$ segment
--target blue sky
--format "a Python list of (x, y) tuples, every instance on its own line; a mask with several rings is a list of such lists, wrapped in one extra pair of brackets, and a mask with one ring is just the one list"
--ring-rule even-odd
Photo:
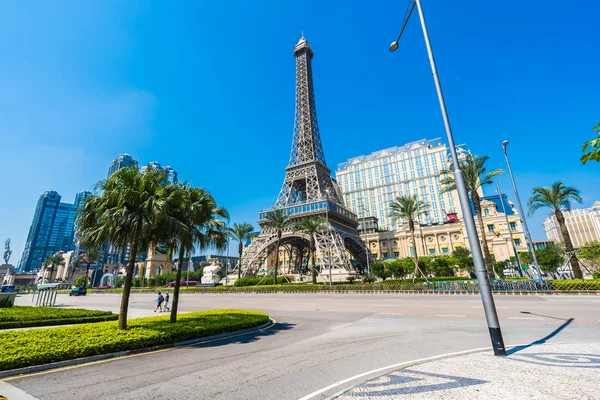
[[(294, 61), (292, 51), (303, 30), (315, 53), (313, 64), (319, 122), (327, 163), (333, 169), (348, 158), (423, 138), (445, 136), (420, 28), (415, 13), (395, 54), (386, 50), (401, 26), (407, 1), (318, 1), (176, 1), (63, 1), (58, 2), (8, 1), (0, 3), (0, 161), (3, 171), (0, 204), (0, 240), (12, 237), (14, 265), (20, 258), (38, 197), (44, 190), (55, 189), (70, 202), (77, 191), (88, 189), (105, 176), (111, 160), (120, 153), (128, 152), (143, 164), (153, 160), (175, 167), (181, 179), (209, 189), (220, 203), (231, 211), (232, 221), (256, 221), (258, 210), (272, 206), (280, 189), (291, 145), (294, 113)], [(600, 93), (597, 19), (600, 3), (589, 0), (570, 6), (561, 1), (423, 1), (456, 141), (467, 144), (474, 154), (490, 154), (490, 167), (505, 167), (501, 147), (502, 140), (509, 139), (513, 165), (522, 197), (527, 198), (533, 186), (548, 186), (558, 179), (580, 188), (587, 207), (600, 198), (599, 164), (580, 165), (581, 144), (594, 136), (591, 128), (600, 121)], [(530, 222), (535, 239), (545, 238), (541, 224), (546, 213), (540, 211)], [(513, 199), (507, 175), (500, 183)]]

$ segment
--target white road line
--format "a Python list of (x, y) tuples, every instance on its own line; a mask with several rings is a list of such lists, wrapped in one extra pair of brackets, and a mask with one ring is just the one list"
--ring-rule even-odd
[(373, 374), (396, 368), (405, 367), (430, 361), (438, 360), (444, 358), (453, 356), (473, 353), (488, 350), (491, 348), (483, 348), (447, 354), (431, 357), (390, 365), (386, 367), (376, 369), (356, 375), (346, 379), (337, 382), (307, 395), (298, 400), (308, 400), (313, 398), (336, 387), (351, 381)]
[(257, 304), (260, 302), (247, 301), (245, 302), (243, 303), (245, 304)]
[(400, 305), (392, 304), (376, 304), (371, 306), (378, 307), (400, 307)]
[(546, 318), (538, 317), (507, 317), (507, 319), (522, 320), (543, 320)]
[(436, 315), (439, 317), (459, 317), (463, 318), (467, 316), (465, 315), (458, 315), (450, 314), (446, 314), (444, 315)]
[(405, 315), (402, 313), (380, 313), (380, 315)]
[(30, 395), (24, 391), (6, 382), (0, 382), (0, 393), (8, 399), (15, 400), (40, 400)]

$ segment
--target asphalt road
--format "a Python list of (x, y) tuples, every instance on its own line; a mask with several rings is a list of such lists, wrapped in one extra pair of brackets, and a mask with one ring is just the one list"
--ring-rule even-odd
[[(109, 399), (258, 399), (263, 400), (300, 399), (322, 388), (362, 373), (407, 361), (448, 353), (490, 346), (480, 297), (468, 295), (413, 295), (241, 294), (183, 294), (180, 307), (181, 312), (218, 308), (237, 308), (267, 311), (278, 322), (274, 327), (265, 331), (227, 340), (104, 362), (8, 380), (4, 385), (25, 392), (9, 399), (79, 399), (86, 398)], [(600, 341), (600, 297), (575, 296), (495, 296), (506, 345), (528, 344), (537, 341), (583, 343)], [(120, 295), (92, 294), (85, 297), (59, 296), (58, 303), (63, 306), (118, 310)], [(153, 315), (154, 295), (133, 294), (129, 311), (132, 317)], [(351, 380), (311, 398), (324, 399), (336, 392), (357, 385), (361, 380)], [(25, 296), (17, 299), (17, 304), (26, 304), (31, 299)]]

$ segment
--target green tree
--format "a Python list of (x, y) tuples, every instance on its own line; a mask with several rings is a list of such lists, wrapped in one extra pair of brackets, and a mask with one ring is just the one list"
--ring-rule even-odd
[(454, 276), (454, 267), (457, 263), (453, 256), (445, 255), (438, 256), (432, 257), (431, 264), (430, 268), (434, 276), (439, 277), (445, 277)]
[(458, 267), (470, 273), (474, 273), (474, 265), (470, 250), (464, 247), (456, 247), (453, 252), (452, 255), (455, 260)]
[(279, 265), (279, 249), (280, 247), (282, 234), (284, 229), (293, 224), (289, 216), (284, 214), (283, 210), (279, 209), (270, 211), (266, 215), (263, 224), (265, 228), (274, 230), (276, 234), (277, 238), (275, 252), (275, 258), (274, 277), (273, 284), (275, 285), (277, 281), (277, 276)]
[(373, 275), (380, 278), (384, 280), (391, 276), (391, 272), (386, 262), (382, 261), (376, 261), (370, 264), (370, 270)]
[(537, 256), (539, 265), (541, 269), (545, 272), (555, 273), (559, 267), (560, 267), (564, 264), (563, 249), (559, 245), (552, 243), (537, 252)]
[(97, 262), (100, 256), (100, 253), (97, 247), (90, 247), (86, 249), (85, 253), (82, 254), (81, 258), (86, 264), (86, 271), (85, 280), (83, 288), (87, 288), (89, 277), (89, 273), (90, 265), (93, 263)]
[(579, 250), (579, 257), (587, 261), (591, 264), (593, 271), (597, 271), (599, 267), (600, 263), (600, 241), (592, 241), (584, 244)]
[(533, 262), (533, 258), (530, 252), (519, 252), (519, 258), (522, 264), (529, 264)]
[(168, 208), (171, 205), (164, 187), (168, 186), (165, 173), (158, 169), (149, 169), (143, 173), (139, 171), (137, 167), (122, 168), (113, 174), (106, 180), (99, 182), (98, 187), (100, 194), (92, 196), (85, 200), (78, 217), (77, 225), (83, 248), (93, 247), (98, 248), (107, 241), (120, 248), (124, 248), (129, 245), (130, 253), (129, 262), (127, 266), (120, 308), (118, 324), (118, 329), (126, 329), (128, 308), (134, 270), (137, 257), (142, 251), (146, 251), (151, 244), (168, 239), (165, 234), (171, 230), (164, 229), (168, 224), (169, 215)]
[(387, 268), (389, 269), (390, 273), (395, 279), (399, 279), (403, 278), (413, 270), (414, 270), (414, 260), (409, 257), (408, 258), (398, 259), (386, 263)]
[[(586, 164), (588, 161), (592, 160), (598, 162), (600, 162), (600, 123), (593, 128), (593, 129), (599, 136), (598, 138), (590, 140), (585, 142), (582, 150), (585, 154), (583, 154), (580, 160), (582, 164)], [(590, 152), (586, 153), (589, 148)]]
[[(486, 233), (484, 226), (480, 197), (478, 190), (484, 186), (493, 183), (493, 178), (503, 173), (503, 169), (495, 169), (488, 172), (485, 166), (486, 162), (490, 157), (486, 155), (482, 156), (474, 156), (469, 154), (459, 161), (459, 166), (463, 173), (465, 182), (473, 204), (477, 218), (480, 234), (480, 238), (486, 265), (488, 269), (488, 275), (490, 279), (494, 279), (494, 275), (492, 269), (492, 258), (486, 238)], [(453, 191), (457, 189), (453, 168), (448, 168), (440, 173), (447, 176), (439, 182), (445, 186), (441, 193)]]
[(191, 187), (186, 184), (177, 185), (169, 199), (172, 203), (168, 209), (171, 217), (166, 228), (175, 242), (179, 252), (173, 292), (173, 299), (170, 317), (170, 322), (175, 323), (177, 319), (177, 312), (184, 258), (187, 253), (191, 257), (195, 249), (204, 250), (209, 247), (213, 247), (218, 250), (225, 250), (229, 236), (226, 227), (225, 219), (229, 218), (228, 212), (223, 208), (218, 206), (212, 195), (204, 189)]
[(71, 280), (74, 274), (77, 269), (81, 268), (82, 263), (81, 260), (77, 259), (75, 259), (71, 261), (70, 277), (69, 277)]
[(406, 220), (412, 237), (414, 254), (415, 276), (418, 276), (419, 267), (419, 257), (418, 259), (415, 231), (415, 221), (421, 213), (425, 213), (429, 207), (429, 205), (418, 199), (417, 195), (410, 195), (406, 196), (399, 196), (391, 202), (389, 206), (391, 211), (389, 215), (393, 221), (399, 221)]
[(326, 222), (324, 218), (316, 216), (301, 220), (295, 224), (295, 229), (309, 236), (309, 255), (312, 261), (312, 272), (311, 272), (313, 284), (317, 283), (316, 255), (315, 235), (320, 232), (326, 229)]
[[(582, 199), (578, 189), (574, 187), (565, 186), (563, 182), (558, 181), (553, 184), (551, 188), (547, 187), (537, 187), (532, 190), (532, 197), (528, 200), (529, 214), (531, 217), (538, 209), (546, 207), (552, 209), (557, 220), (560, 228), (565, 245), (566, 252), (573, 253), (573, 244), (569, 233), (565, 223), (564, 215), (561, 209), (571, 209), (571, 200), (582, 204)], [(575, 279), (582, 279), (583, 277), (579, 262), (575, 256), (570, 261)]]
[(249, 223), (244, 222), (242, 223), (234, 223), (233, 226), (228, 228), (228, 231), (230, 238), (238, 242), (238, 252), (239, 256), (238, 265), (238, 279), (242, 278), (241, 277), (242, 263), (242, 258), (244, 243), (250, 238), (252, 233), (254, 229), (253, 225)]
[(62, 253), (56, 253), (56, 254), (49, 256), (46, 260), (46, 265), (50, 265), (50, 276), (49, 281), (52, 281), (52, 278), (55, 267), (62, 266), (66, 265), (65, 264), (65, 263)]

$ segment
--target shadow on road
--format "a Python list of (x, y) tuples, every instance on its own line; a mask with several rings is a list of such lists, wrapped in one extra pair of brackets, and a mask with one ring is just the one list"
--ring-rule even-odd
[(296, 324), (277, 322), (273, 327), (259, 331), (246, 333), (240, 336), (215, 341), (206, 343), (198, 343), (200, 344), (189, 346), (195, 348), (203, 348), (216, 347), (231, 344), (246, 344), (255, 342), (265, 337), (276, 335), (280, 332), (290, 330), (294, 328)]
[[(532, 346), (546, 343), (547, 341), (555, 336), (559, 333), (574, 321), (574, 318), (570, 318), (567, 320), (565, 322), (552, 332), (548, 335), (542, 338), (527, 345), (517, 346), (507, 351), (507, 355), (511, 355), (520, 351), (528, 348)], [(522, 313), (537, 315), (532, 313), (526, 312)], [(549, 318), (559, 319), (561, 318), (550, 317)]]

